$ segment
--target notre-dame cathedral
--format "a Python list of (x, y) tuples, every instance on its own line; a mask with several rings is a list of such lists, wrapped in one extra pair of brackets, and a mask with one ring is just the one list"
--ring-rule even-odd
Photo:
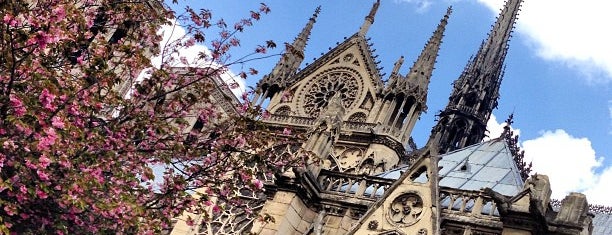
[[(612, 234), (612, 217), (609, 210), (590, 206), (582, 193), (570, 193), (562, 201), (552, 200), (549, 179), (544, 175), (529, 175), (530, 166), (523, 162), (523, 156), (509, 126), (510, 120), (503, 135), (484, 142), (487, 121), (497, 106), (509, 40), (522, 0), (508, 0), (485, 40), (454, 83), (448, 104), (440, 113), (426, 145), (418, 149), (411, 138), (411, 132), (421, 114), (426, 111), (428, 88), (451, 8), (446, 13), (407, 74), (398, 73), (404, 62), (403, 56), (396, 61), (390, 76), (382, 76), (377, 68), (366, 35), (375, 18), (380, 1), (375, 2), (358, 31), (312, 63), (301, 69), (306, 44), (319, 12), (317, 8), (293, 43), (287, 44), (286, 50), (272, 71), (258, 82), (253, 102), (266, 105), (271, 115), (264, 121), (272, 126), (290, 128), (309, 137), (301, 146), (317, 156), (321, 161), (282, 175), (266, 187), (266, 196), (253, 208), (273, 219), (262, 221), (237, 212), (227, 212), (211, 221), (188, 227), (180, 218), (171, 234), (409, 234)], [(218, 92), (230, 93), (227, 89)]]

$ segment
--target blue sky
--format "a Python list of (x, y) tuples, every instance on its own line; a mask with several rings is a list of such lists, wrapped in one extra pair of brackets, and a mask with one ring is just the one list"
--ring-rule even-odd
[[(526, 157), (533, 161), (535, 172), (550, 175), (554, 197), (561, 199), (570, 191), (585, 192), (592, 203), (612, 205), (612, 190), (604, 186), (612, 180), (612, 48), (607, 42), (612, 41), (612, 33), (606, 31), (605, 9), (610, 9), (612, 4), (604, 0), (525, 0), (506, 62), (507, 68), (502, 85), (499, 106), (494, 112), (496, 119), (490, 121), (491, 136), (499, 136), (500, 124), (511, 113), (515, 114), (514, 127), (520, 135), (521, 144), (526, 151)], [(453, 9), (429, 89), (428, 113), (422, 116), (413, 133), (418, 146), (423, 146), (435, 121), (434, 115), (446, 105), (453, 81), (457, 78), (471, 56), (486, 37), (504, 0), (382, 0), (376, 19), (368, 34), (385, 73), (389, 74), (394, 62), (402, 55), (407, 58), (401, 71), (405, 73), (418, 55), (448, 7), (452, 5)], [(333, 1), (289, 1), (275, 0), (265, 2), (273, 10), (239, 36), (242, 46), (231, 52), (235, 58), (250, 53), (255, 46), (273, 39), (278, 45), (293, 41), (318, 5), (323, 6), (313, 30), (306, 51), (305, 63), (309, 63), (358, 30), (374, 1), (337, 0)], [(214, 18), (222, 17), (231, 25), (241, 18), (249, 16), (249, 10), (258, 8), (259, 1), (209, 0), (192, 7), (212, 9)], [(277, 56), (231, 67), (233, 71), (254, 67), (260, 71), (260, 75), (249, 77), (246, 81), (247, 86), (253, 86), (261, 76), (269, 72), (278, 60)], [(282, 45), (269, 53), (281, 53)]]

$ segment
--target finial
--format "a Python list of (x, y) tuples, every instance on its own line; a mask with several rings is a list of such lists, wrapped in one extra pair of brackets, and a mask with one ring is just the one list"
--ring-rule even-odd
[(373, 5), (369, 13), (365, 18), (365, 20), (360, 29), (359, 32), (360, 35), (364, 36), (367, 32), (369, 28), (374, 22), (375, 15), (380, 5), (380, 0), (377, 0)]
[(398, 74), (399, 70), (401, 67), (404, 61), (404, 57), (403, 55), (394, 63), (394, 67), (392, 71), (392, 75), (390, 76), (393, 76), (397, 74)]
[(367, 17), (366, 15), (366, 20), (370, 20), (373, 24), (374, 20), (374, 18), (378, 8), (380, 4), (380, 0), (377, 0), (377, 2), (373, 4), (373, 6), (370, 11), (368, 15)]
[(503, 128), (504, 130), (500, 137), (511, 138), (514, 134), (511, 129), (511, 125), (512, 125), (514, 121), (513, 120), (514, 113), (511, 113), (508, 118), (507, 118), (505, 122), (506, 124)]
[(315, 19), (316, 19), (321, 10), (321, 6), (319, 5), (315, 10), (315, 11), (312, 18)]

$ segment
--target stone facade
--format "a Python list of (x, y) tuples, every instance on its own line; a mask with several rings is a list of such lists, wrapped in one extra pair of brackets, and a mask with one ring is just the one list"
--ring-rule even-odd
[[(487, 121), (498, 100), (498, 93), (511, 31), (522, 0), (508, 0), (486, 40), (455, 83), (447, 107), (443, 110), (426, 146), (418, 149), (411, 140), (411, 131), (422, 112), (426, 111), (427, 90), (446, 25), (452, 11), (448, 9), (418, 58), (407, 74), (398, 74), (404, 58), (398, 59), (389, 77), (380, 74), (365, 35), (373, 23), (380, 1), (375, 2), (359, 31), (303, 69), (299, 70), (308, 38), (319, 13), (318, 8), (272, 71), (257, 84), (253, 102), (261, 104), (267, 101), (270, 117), (264, 120), (269, 126), (290, 128), (309, 137), (301, 147), (320, 158), (322, 163), (309, 163), (306, 167), (281, 175), (266, 185), (266, 195), (260, 195), (259, 213), (273, 218), (264, 222), (255, 220), (232, 233), (279, 234), (574, 234), (592, 234), (592, 217), (585, 195), (573, 193), (557, 205), (552, 205), (550, 183), (545, 175), (528, 175), (529, 170), (508, 128), (502, 137), (483, 143)], [(189, 228), (179, 220), (173, 234), (210, 234), (203, 224)]]

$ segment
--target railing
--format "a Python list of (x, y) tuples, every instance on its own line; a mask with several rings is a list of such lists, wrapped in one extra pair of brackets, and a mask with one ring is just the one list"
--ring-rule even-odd
[(482, 112), (478, 112), (472, 107), (461, 105), (452, 105), (454, 106), (450, 106), (449, 109), (454, 109), (463, 112), (464, 114), (473, 115), (480, 119), (480, 120), (484, 120), (485, 118), (485, 116), (480, 113)]
[[(381, 125), (373, 123), (356, 122), (348, 121), (343, 121), (342, 129), (347, 131), (366, 132), (364, 133), (373, 132), (379, 134), (389, 135), (397, 139), (398, 141), (403, 142), (409, 138), (408, 134), (402, 136), (402, 131), (401, 129), (385, 125)], [(272, 114), (264, 120), (268, 122), (284, 124), (290, 124), (304, 126), (311, 126), (315, 123), (316, 119), (314, 118), (296, 116)]]
[(388, 179), (370, 176), (362, 176), (329, 171), (327, 170), (322, 170), (317, 180), (321, 188), (322, 192), (329, 193), (338, 194), (345, 196), (361, 199), (374, 200), (382, 196), (393, 182), (393, 179)]
[(369, 132), (376, 128), (376, 124), (372, 123), (354, 122), (347, 121), (343, 122), (343, 129), (354, 131), (367, 132)]
[(273, 114), (272, 114), (264, 120), (271, 122), (279, 123), (292, 124), (302, 125), (306, 126), (310, 126), (314, 124), (315, 120), (314, 118), (303, 117), (295, 116)]
[(495, 202), (492, 198), (477, 191), (464, 191), (453, 189), (448, 189), (440, 188), (440, 205), (443, 210), (449, 211), (453, 211), (466, 214), (473, 215), (479, 215), (492, 216), (499, 217), (499, 212), (497, 206)]

